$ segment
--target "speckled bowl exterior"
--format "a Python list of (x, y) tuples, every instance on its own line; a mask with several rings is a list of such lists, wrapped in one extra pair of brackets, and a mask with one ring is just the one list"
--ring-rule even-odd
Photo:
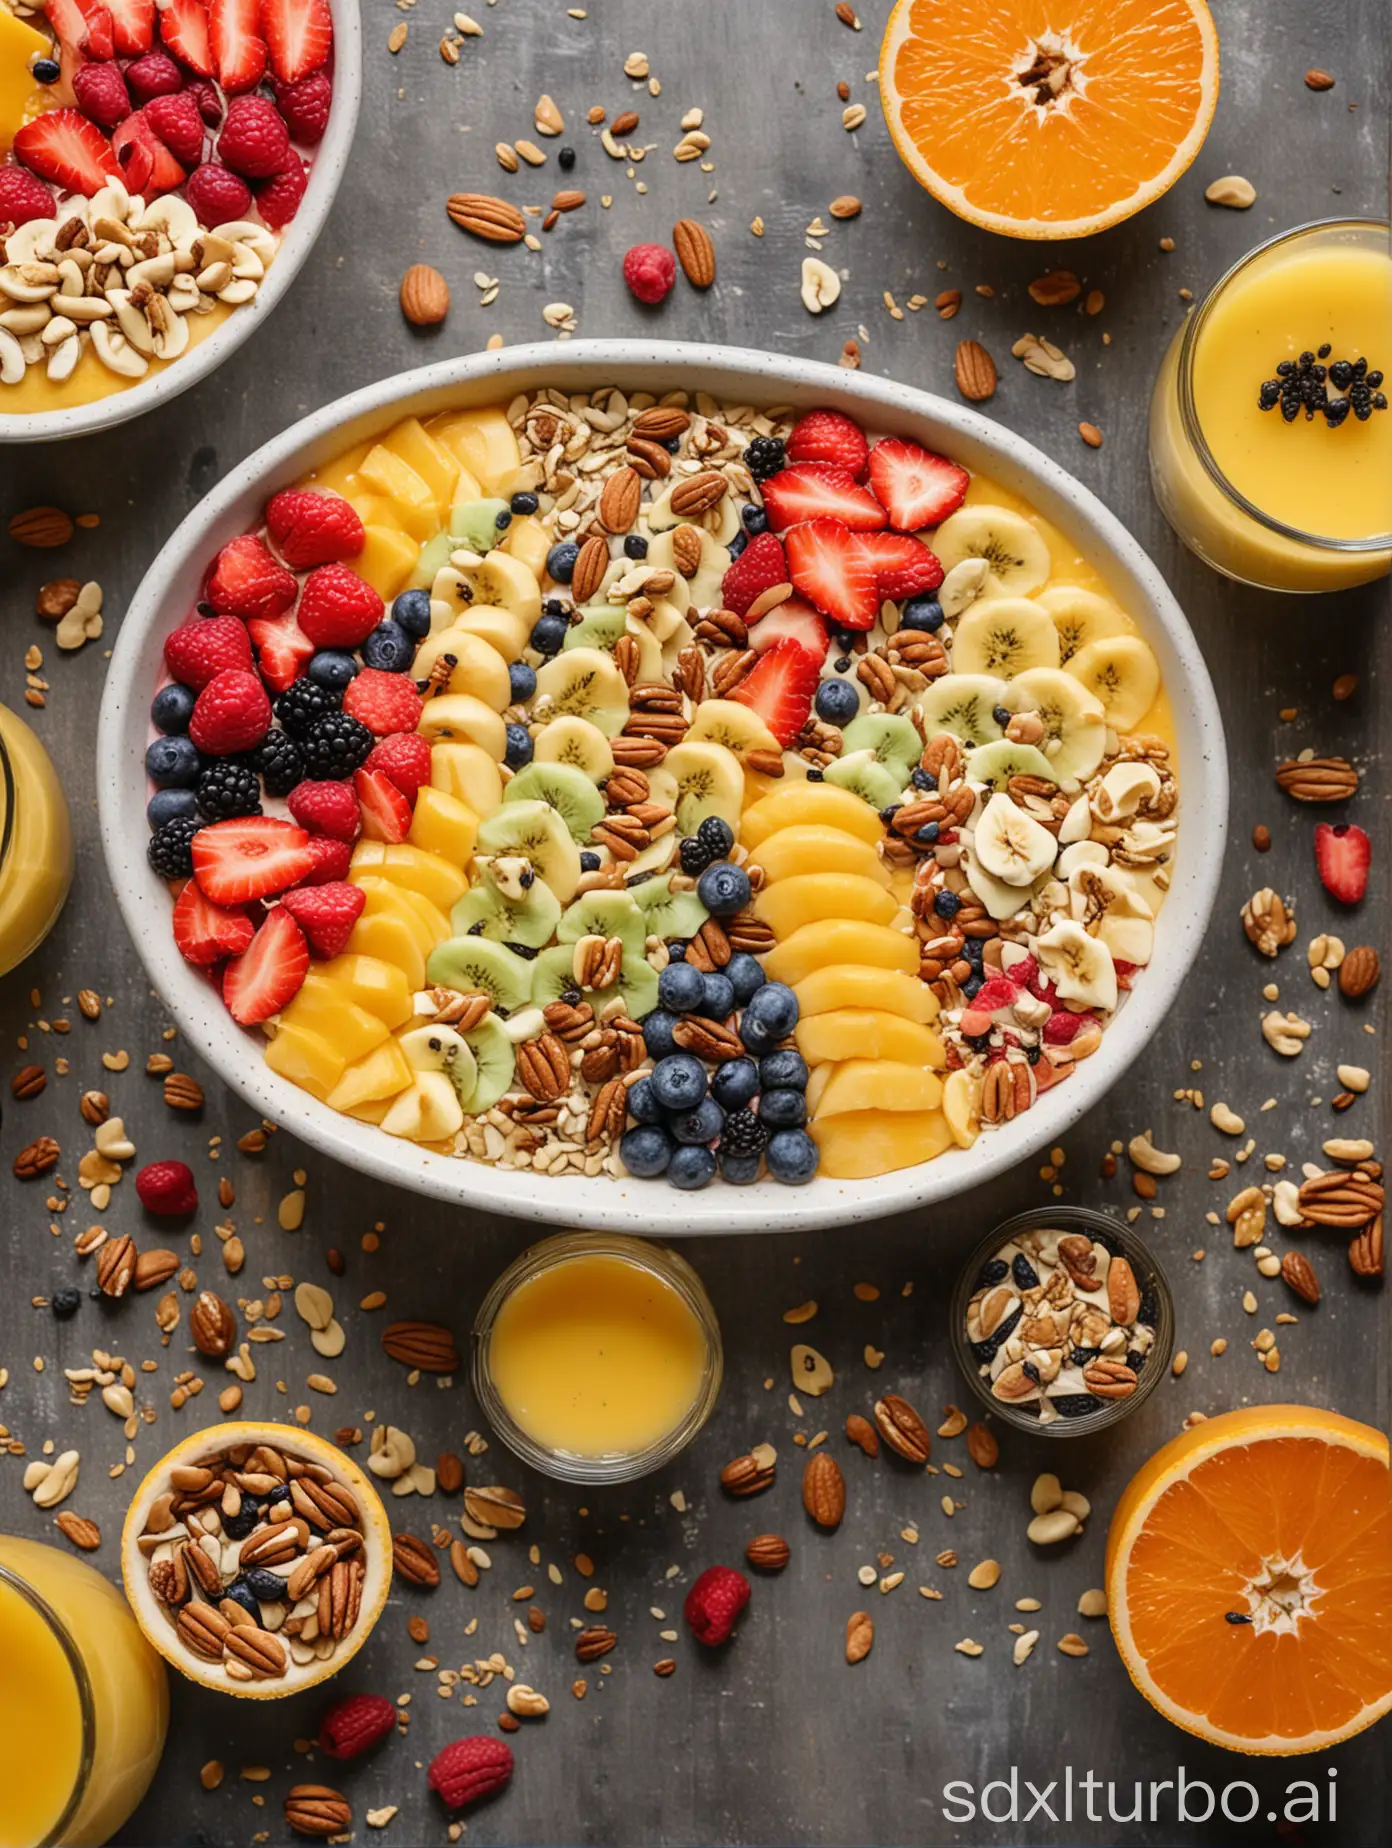
[(354, 138), (361, 98), (362, 76), (362, 34), (357, 0), (329, 0), (334, 24), (333, 68), (334, 96), (328, 127), (314, 154), (305, 195), (296, 216), (282, 234), (280, 246), (254, 301), (228, 315), (220, 326), (185, 355), (130, 388), (92, 402), (39, 413), (5, 414), (0, 395), (0, 445), (48, 443), (111, 429), (173, 399), (210, 374), (260, 326), (289, 289), (319, 235), (333, 205)]
[[(1095, 496), (1039, 450), (963, 405), (834, 366), (733, 348), (639, 340), (579, 341), (523, 346), (452, 360), (374, 384), (307, 417), (233, 469), (182, 523), (150, 568), (122, 623), (103, 697), (98, 744), (99, 807), (105, 854), (119, 908), (153, 982), (189, 1041), (246, 1102), (320, 1151), (381, 1179), (444, 1202), (547, 1224), (610, 1229), (662, 1237), (799, 1230), (867, 1221), (958, 1196), (1053, 1143), (1118, 1080), (1157, 1028), (1199, 954), (1217, 889), (1225, 845), (1229, 789), (1219, 705), (1195, 637), (1154, 563)], [(700, 1193), (677, 1193), (658, 1180), (568, 1177), (556, 1180), (430, 1152), (335, 1113), (265, 1066), (262, 1037), (237, 1027), (212, 987), (175, 951), (167, 890), (146, 863), (145, 773), (149, 702), (162, 670), (163, 639), (191, 610), (206, 563), (220, 545), (258, 521), (268, 495), (401, 417), (501, 401), (546, 384), (573, 391), (615, 383), (636, 391), (704, 390), (725, 401), (839, 407), (876, 431), (914, 438), (1017, 491), (1072, 538), (1136, 619), (1157, 654), (1174, 710), (1184, 815), (1170, 894), (1158, 921), (1155, 955), (1093, 1056), (1020, 1118), (928, 1163), (863, 1182), (816, 1177), (805, 1186), (715, 1184)]]

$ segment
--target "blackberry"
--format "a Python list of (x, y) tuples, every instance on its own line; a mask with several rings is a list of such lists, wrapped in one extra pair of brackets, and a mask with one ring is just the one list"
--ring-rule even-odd
[(271, 730), (263, 741), (250, 755), (248, 760), (262, 777), (267, 795), (284, 798), (305, 776), (303, 753), (299, 744), (284, 730)]
[(719, 856), (709, 853), (700, 841), (698, 836), (683, 837), (680, 843), (679, 852), (680, 865), (683, 873), (689, 877), (698, 877)]
[(712, 815), (703, 820), (697, 831), (696, 838), (718, 858), (727, 855), (734, 846), (734, 833), (728, 822), (718, 815)]
[(374, 736), (362, 722), (342, 712), (331, 712), (320, 718), (310, 727), (303, 739), (302, 750), (306, 777), (313, 779), (344, 779), (362, 766), (374, 745)]
[(741, 1108), (730, 1113), (726, 1118), (720, 1132), (720, 1151), (723, 1156), (743, 1157), (756, 1156), (762, 1153), (767, 1144), (769, 1132), (764, 1123), (749, 1109)]
[(262, 813), (261, 786), (256, 770), (234, 757), (213, 762), (200, 776), (197, 786), (197, 800), (200, 811), (210, 822)]
[(75, 1314), (80, 1306), (81, 1292), (73, 1286), (62, 1286), (53, 1292), (50, 1301), (51, 1311), (58, 1320), (66, 1320)]
[(285, 730), (294, 739), (303, 741), (314, 724), (323, 717), (341, 709), (342, 695), (303, 676), (296, 680), (278, 696), (274, 703), (275, 712)]
[(780, 471), (786, 464), (786, 451), (783, 439), (767, 436), (755, 437), (744, 452), (744, 460), (754, 480), (763, 481)]
[(186, 878), (192, 875), (191, 841), (205, 824), (198, 817), (177, 817), (163, 824), (151, 837), (147, 850), (149, 863), (155, 872), (165, 878)]

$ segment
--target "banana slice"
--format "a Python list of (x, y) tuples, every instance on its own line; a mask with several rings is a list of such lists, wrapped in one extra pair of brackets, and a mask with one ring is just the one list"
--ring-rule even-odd
[(613, 754), (606, 735), (586, 719), (570, 714), (551, 720), (541, 728), (534, 741), (533, 761), (543, 763), (569, 764), (581, 770), (595, 782), (600, 782), (614, 770)]
[(655, 532), (650, 542), (647, 563), (661, 569), (672, 569), (679, 582), (671, 596), (684, 614), (691, 605), (702, 610), (720, 605), (723, 577), (731, 562), (727, 547), (718, 543), (714, 535), (700, 527), (695, 528), (701, 535), (701, 555), (695, 573), (688, 579), (676, 567), (674, 535), (677, 529), (673, 527), (666, 531)]
[(1059, 632), (1046, 609), (1026, 597), (998, 597), (979, 600), (964, 614), (954, 630), (952, 649), (953, 672), (996, 675), (1007, 678), (1033, 668), (1057, 668), (1060, 658)]
[(515, 612), (494, 605), (475, 605), (456, 619), (456, 626), (463, 632), (477, 637), (495, 648), (507, 662), (520, 657), (529, 642), (530, 630), (524, 619)]
[(1053, 864), (1056, 848), (1053, 835), (1024, 811), (1003, 791), (991, 796), (977, 822), (973, 838), (973, 854), (988, 873), (1011, 887), (1028, 886)]
[(1143, 965), (1150, 961), (1154, 946), (1154, 911), (1131, 874), (1120, 867), (1083, 860), (1067, 870), (1070, 915), (1107, 947), (1114, 959)]
[(1004, 729), (996, 714), (1007, 702), (1008, 689), (1005, 681), (989, 675), (949, 673), (933, 681), (916, 702), (928, 733), (945, 729), (970, 745), (981, 745), (1000, 739)]
[(1084, 779), (1092, 774), (1101, 760), (1106, 741), (1106, 720), (1103, 704), (1069, 670), (1036, 668), (1017, 676), (1009, 685), (1013, 703), (1018, 710), (1036, 710), (1046, 726), (1046, 739), (1043, 748), (1057, 777)]
[(682, 524), (690, 524), (707, 533), (717, 545), (725, 549), (741, 529), (741, 518), (735, 496), (727, 492), (713, 507), (698, 515), (679, 514), (671, 508), (671, 496), (683, 479), (679, 477), (670, 480), (666, 486), (643, 510), (649, 532), (654, 535), (671, 530)]
[(447, 685), (448, 693), (473, 695), (502, 713), (513, 701), (507, 660), (494, 646), (460, 627), (447, 633), (453, 637), (446, 652), (454, 657)]
[(965, 1068), (960, 1068), (949, 1073), (944, 1081), (940, 1107), (955, 1144), (960, 1147), (970, 1147), (980, 1133), (979, 1102), (979, 1081)]
[(735, 701), (708, 698), (698, 706), (685, 739), (686, 743), (709, 742), (723, 745), (741, 759), (751, 750), (782, 751), (778, 741), (750, 707)]
[(1072, 919), (1061, 919), (1037, 940), (1036, 949), (1041, 968), (1047, 979), (1054, 983), (1062, 1000), (1109, 1011), (1115, 1010), (1118, 994), (1116, 973), (1111, 952), (1104, 943), (1089, 934), (1080, 923)]
[(609, 654), (595, 648), (564, 649), (538, 670), (536, 696), (549, 701), (547, 716), (571, 715), (587, 719), (609, 738), (620, 732), (629, 714), (627, 681)]
[(452, 1136), (463, 1126), (463, 1112), (453, 1082), (443, 1071), (421, 1071), (416, 1073), (412, 1084), (393, 1100), (380, 1125), (386, 1133), (418, 1142), (441, 1142)]
[(479, 699), (466, 694), (448, 694), (426, 701), (418, 729), (431, 744), (446, 740), (455, 740), (478, 744), (498, 762), (502, 761), (506, 748), (506, 726), (499, 712)]
[(1068, 663), (1067, 670), (1103, 704), (1107, 723), (1121, 733), (1130, 730), (1148, 713), (1160, 689), (1160, 670), (1155, 656), (1148, 644), (1135, 635), (1123, 635), (1094, 641), (1078, 651)]
[(967, 558), (985, 559), (992, 573), (984, 595), (1026, 597), (1046, 585), (1053, 565), (1047, 544), (1029, 518), (1002, 507), (988, 504), (962, 507), (937, 529), (932, 548), (947, 571)]
[(996, 922), (1001, 922), (1013, 918), (1031, 901), (1033, 895), (1031, 887), (1010, 885), (987, 871), (971, 849), (964, 850), (961, 863), (962, 869), (973, 892)]
[(674, 781), (677, 830), (680, 836), (694, 835), (703, 820), (716, 814), (738, 832), (744, 795), (744, 773), (738, 756), (726, 746), (713, 742), (692, 741), (688, 739), (669, 750), (661, 768)]
[(508, 552), (495, 549), (488, 553), (478, 565), (464, 568), (464, 574), (472, 586), (475, 603), (493, 605), (512, 611), (527, 624), (528, 633), (541, 614), (540, 586), (534, 573), (524, 561)]
[(1119, 607), (1103, 596), (1076, 586), (1059, 586), (1045, 589), (1039, 594), (1038, 601), (1048, 612), (1058, 630), (1060, 650), (1060, 665), (1064, 665), (1082, 648), (1097, 640), (1132, 632), (1131, 620)]

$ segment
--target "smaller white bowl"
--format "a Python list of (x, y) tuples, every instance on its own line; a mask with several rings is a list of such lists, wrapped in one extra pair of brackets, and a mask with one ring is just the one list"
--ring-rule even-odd
[(258, 328), (292, 284), (321, 231), (334, 202), (356, 129), (362, 86), (362, 33), (356, 0), (329, 0), (334, 28), (333, 69), (334, 96), (327, 130), (313, 155), (306, 192), (297, 214), (281, 235), (280, 245), (253, 302), (234, 311), (205, 339), (177, 359), (124, 390), (90, 402), (38, 413), (6, 413), (0, 387), (0, 445), (46, 443), (94, 433), (122, 424), (174, 398), (211, 373)]

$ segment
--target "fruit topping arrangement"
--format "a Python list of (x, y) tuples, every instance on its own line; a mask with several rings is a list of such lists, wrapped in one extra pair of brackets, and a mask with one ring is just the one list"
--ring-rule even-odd
[(1151, 950), (1176, 836), (1177, 785), (1155, 655), (1058, 534), (991, 484), (909, 439), (872, 437), (837, 410), (794, 416), (607, 389), (403, 421), (267, 503), (263, 523), (210, 558), (200, 603), (168, 637), (148, 756), (151, 866), (175, 887), (174, 938), (242, 1025), (265, 1027), (269, 1065), (339, 1111), (441, 1151), (551, 1174), (662, 1176), (677, 1187), (868, 1176), (921, 1163), (1019, 1115), (1091, 1053)]
[(0, 58), (21, 62), (32, 82), (0, 91), (18, 102), (15, 120), (0, 119), (0, 296), (0, 383), (16, 385), (37, 367), (52, 386), (69, 386), (60, 401), (81, 401), (83, 376), (132, 383), (186, 351), (202, 319), (251, 302), (306, 189), (309, 161), (326, 128), (332, 103), (332, 23), (328, 0), (68, 0), (51, 0), (22, 17), (0, 10)]

